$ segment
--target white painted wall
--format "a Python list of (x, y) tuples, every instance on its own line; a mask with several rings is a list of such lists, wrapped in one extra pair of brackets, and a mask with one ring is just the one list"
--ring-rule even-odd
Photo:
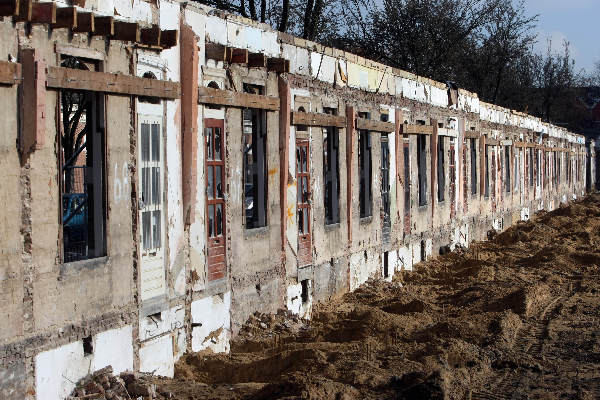
[(173, 340), (173, 335), (164, 335), (141, 344), (139, 351), (140, 365), (140, 371), (150, 373), (161, 376), (173, 377), (174, 373), (174, 363)]
[(94, 350), (92, 354), (84, 355), (83, 344), (82, 340), (67, 344), (54, 349), (39, 353), (34, 359), (35, 367), (36, 398), (40, 400), (56, 400), (65, 399), (74, 389), (76, 382), (88, 374), (111, 364), (115, 373), (119, 373), (128, 370), (133, 370), (133, 350), (132, 327), (128, 325), (121, 328), (106, 331), (93, 336), (92, 341)]
[(222, 295), (216, 295), (197, 300), (191, 303), (191, 310), (192, 324), (199, 324), (192, 329), (192, 351), (196, 352), (209, 349), (216, 353), (221, 352), (229, 352), (229, 342), (231, 334), (230, 312), (231, 304), (231, 292), (228, 291)]

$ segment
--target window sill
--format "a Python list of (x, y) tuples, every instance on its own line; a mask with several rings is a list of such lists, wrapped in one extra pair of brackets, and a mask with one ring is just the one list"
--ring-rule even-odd
[(339, 229), (340, 227), (340, 222), (336, 222), (338, 223), (326, 224), (325, 223), (324, 228), (325, 232), (327, 232)]
[(95, 258), (83, 260), (60, 264), (59, 271), (59, 276), (64, 276), (75, 275), (85, 270), (92, 271), (101, 268), (105, 266), (110, 262), (110, 258), (107, 256), (103, 256)]
[(366, 217), (361, 217), (359, 223), (362, 225), (367, 225), (371, 223), (373, 219), (373, 216), (370, 216)]
[(250, 229), (244, 229), (244, 239), (265, 236), (268, 234), (269, 230), (269, 226), (265, 226), (265, 227), (254, 228)]

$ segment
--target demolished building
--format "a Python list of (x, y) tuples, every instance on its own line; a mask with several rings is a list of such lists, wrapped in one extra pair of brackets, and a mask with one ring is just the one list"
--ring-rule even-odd
[(482, 102), (475, 94), (383, 65), (352, 54), (274, 31), (267, 25), (189, 2), (100, 0), (37, 2), (12, 0), (0, 4), (0, 31), (1, 165), (6, 174), (0, 184), (0, 297), (5, 319), (0, 328), (0, 398), (64, 399), (82, 376), (111, 364), (115, 372), (130, 370), (173, 376), (175, 360), (188, 351), (228, 352), (230, 339), (252, 313), (285, 310), (309, 318), (312, 304), (357, 288), (369, 278), (391, 279), (396, 272), (437, 254), (484, 238), (490, 229), (501, 230), (541, 209), (551, 210), (596, 188), (595, 143), (528, 115)]

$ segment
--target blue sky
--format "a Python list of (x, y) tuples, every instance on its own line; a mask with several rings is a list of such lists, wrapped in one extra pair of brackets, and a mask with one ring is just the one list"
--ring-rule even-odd
[(552, 47), (556, 49), (561, 48), (563, 39), (570, 41), (571, 54), (575, 60), (577, 69), (585, 68), (587, 72), (590, 72), (595, 62), (600, 60), (600, 0), (525, 0), (525, 5), (528, 15), (539, 14), (539, 18), (537, 30), (538, 36), (538, 42), (535, 47), (536, 52), (546, 51), (548, 38), (552, 38)]

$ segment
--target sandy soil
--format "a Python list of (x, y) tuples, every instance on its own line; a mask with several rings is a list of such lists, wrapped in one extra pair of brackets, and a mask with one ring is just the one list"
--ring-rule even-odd
[(275, 316), (253, 315), (233, 344), (230, 355), (187, 354), (177, 365), (175, 380), (159, 379), (160, 385), (173, 393), (175, 398), (290, 399), (600, 399), (600, 196), (596, 195), (555, 211), (536, 215), (533, 221), (518, 224), (487, 242), (475, 243), (467, 250), (458, 251), (418, 265), (413, 272), (402, 272), (390, 283), (374, 281), (340, 299), (316, 306), (312, 321), (302, 321), (281, 313)]

